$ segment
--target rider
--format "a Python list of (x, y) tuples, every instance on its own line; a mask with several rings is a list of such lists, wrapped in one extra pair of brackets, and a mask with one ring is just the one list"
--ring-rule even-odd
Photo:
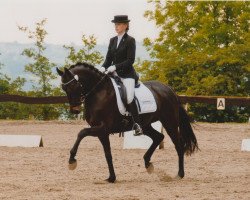
[(136, 104), (134, 99), (135, 87), (135, 81), (138, 81), (138, 76), (134, 69), (133, 65), (135, 58), (135, 54), (136, 46), (135, 39), (127, 34), (129, 27), (129, 20), (127, 15), (116, 15), (112, 21), (115, 25), (115, 31), (117, 32), (117, 36), (111, 38), (109, 43), (108, 50), (105, 61), (100, 69), (100, 71), (104, 72), (106, 70), (107, 73), (113, 73), (121, 78), (124, 85), (126, 89), (127, 97), (127, 101), (129, 112), (131, 113), (134, 123), (135, 135), (139, 135), (144, 134), (140, 126), (140, 120), (139, 115)]

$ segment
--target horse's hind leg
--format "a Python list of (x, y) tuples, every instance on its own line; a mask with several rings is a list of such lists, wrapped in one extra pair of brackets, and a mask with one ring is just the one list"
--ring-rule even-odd
[(144, 134), (151, 138), (153, 142), (152, 144), (143, 157), (144, 158), (145, 166), (147, 169), (149, 168), (151, 164), (150, 161), (153, 154), (158, 145), (159, 145), (164, 138), (164, 135), (161, 133), (157, 131), (150, 125), (150, 126), (143, 128), (143, 130)]
[(184, 171), (184, 147), (179, 131), (178, 127), (178, 123), (170, 122), (172, 123), (166, 123), (166, 121), (162, 120), (161, 121), (163, 125), (163, 126), (167, 132), (175, 146), (175, 148), (177, 152), (179, 160), (179, 167), (178, 176), (176, 177), (183, 178), (185, 174)]

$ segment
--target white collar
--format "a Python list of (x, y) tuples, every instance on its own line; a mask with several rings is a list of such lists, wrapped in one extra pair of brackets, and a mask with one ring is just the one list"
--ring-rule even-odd
[(122, 33), (124, 34), (118, 35), (117, 36), (119, 40), (124, 36), (126, 32)]

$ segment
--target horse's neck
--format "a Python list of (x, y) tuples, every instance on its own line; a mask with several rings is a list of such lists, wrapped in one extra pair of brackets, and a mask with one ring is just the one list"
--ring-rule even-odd
[[(82, 79), (83, 83), (83, 86), (88, 90), (86, 91), (84, 92), (89, 92), (96, 87), (104, 84), (104, 82), (103, 77), (98, 74), (94, 71), (88, 70), (84, 71), (83, 71), (81, 76), (83, 80)], [(103, 80), (103, 84), (102, 82)]]
[(83, 78), (84, 84), (89, 85), (93, 85), (97, 83), (100, 79), (100, 78), (95, 72), (91, 71), (87, 71), (85, 72), (84, 73)]
[(101, 109), (103, 113), (105, 109), (108, 113), (109, 111), (106, 110), (110, 109), (110, 103), (114, 102), (115, 100), (115, 91), (113, 87), (112, 82), (108, 77), (103, 75), (101, 78), (90, 77), (94, 79), (91, 85), (92, 89), (89, 91), (91, 91), (88, 96), (85, 100), (84, 106), (85, 108), (85, 117), (87, 121), (90, 125), (93, 124), (99, 123), (98, 119), (96, 117), (96, 110)]

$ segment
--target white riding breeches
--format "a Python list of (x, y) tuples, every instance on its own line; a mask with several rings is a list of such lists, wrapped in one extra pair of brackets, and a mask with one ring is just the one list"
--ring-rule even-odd
[(127, 97), (127, 103), (129, 104), (133, 101), (135, 92), (135, 80), (132, 78), (121, 78), (124, 85), (126, 89)]
[[(135, 80), (132, 78), (122, 78), (120, 77), (126, 89), (127, 97), (127, 104), (129, 104), (133, 101), (135, 93)], [(115, 72), (117, 71), (113, 72), (114, 75), (118, 76), (119, 75)]]

